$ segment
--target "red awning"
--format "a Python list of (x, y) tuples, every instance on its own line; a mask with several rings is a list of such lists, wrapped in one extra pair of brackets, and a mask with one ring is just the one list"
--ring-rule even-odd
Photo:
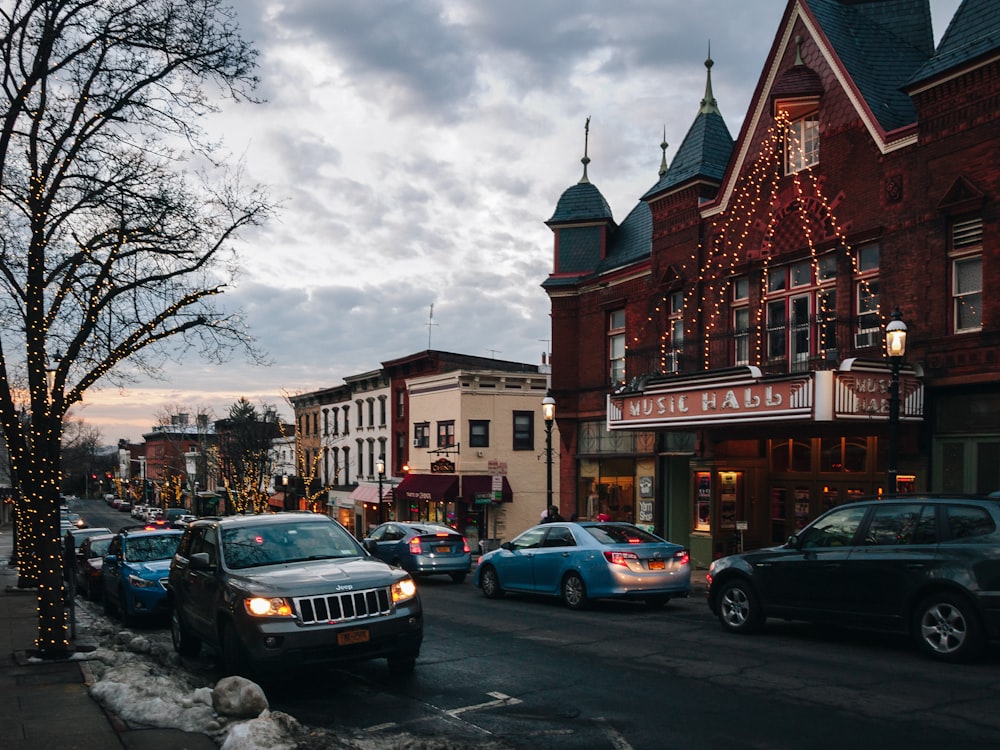
[(458, 477), (453, 474), (408, 474), (396, 488), (396, 495), (397, 499), (439, 502), (449, 502), (455, 500), (458, 494)]
[[(477, 498), (493, 495), (492, 484), (493, 477), (489, 475), (462, 475), (461, 480), (461, 491), (463, 500), (469, 504), (476, 504)], [(512, 490), (506, 476), (502, 476), (501, 502), (507, 503), (512, 502)]]
[[(379, 502), (377, 485), (361, 484), (356, 487), (352, 492), (350, 496), (352, 500), (375, 504)], [(391, 502), (391, 484), (383, 483), (383, 502)]]

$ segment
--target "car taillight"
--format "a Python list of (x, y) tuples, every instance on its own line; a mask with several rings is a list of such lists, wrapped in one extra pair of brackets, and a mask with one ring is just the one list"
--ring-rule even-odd
[(468, 543), (466, 538), (462, 537), (463, 545), (463, 552), (466, 553), (471, 553), (471, 549)]
[(689, 564), (690, 560), (690, 555), (689, 550), (684, 549), (675, 553), (673, 557), (674, 561), (681, 565)]
[(422, 546), (420, 538), (412, 538), (409, 543), (409, 550), (411, 554), (416, 555), (420, 555), (422, 551)]
[(603, 554), (608, 562), (612, 564), (627, 567), (629, 561), (638, 561), (638, 555), (632, 552), (610, 551), (605, 551)]

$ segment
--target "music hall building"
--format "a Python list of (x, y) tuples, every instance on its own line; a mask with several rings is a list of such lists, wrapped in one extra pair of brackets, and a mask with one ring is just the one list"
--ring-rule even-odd
[(583, 178), (563, 193), (547, 223), (554, 235), (553, 270), (542, 286), (552, 300), (552, 396), (556, 399), (561, 513), (633, 521), (690, 548), (696, 565), (735, 549), (775, 544), (831, 506), (879, 493), (920, 491), (982, 493), (1000, 490), (1000, 294), (1000, 227), (1000, 17), (992, 0), (965, 0), (935, 47), (928, 0), (789, 0), (739, 132), (732, 136), (712, 92), (712, 60), (706, 61), (706, 87), (694, 121), (671, 160), (665, 150), (660, 172), (620, 224), (588, 173), (597, 171), (585, 149)]

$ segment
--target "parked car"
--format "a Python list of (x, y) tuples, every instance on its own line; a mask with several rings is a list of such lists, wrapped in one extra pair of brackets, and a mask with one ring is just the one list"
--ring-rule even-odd
[(221, 652), (225, 673), (266, 679), (303, 666), (386, 658), (393, 674), (406, 674), (413, 671), (423, 638), (422, 604), (412, 576), (371, 556), (342, 525), (321, 514), (291, 512), (268, 515), (232, 516), (198, 519), (187, 526), (170, 570), (171, 630), (175, 649), (183, 656), (196, 655), (204, 642)]
[(972, 660), (983, 651), (987, 639), (1000, 637), (1000, 507), (998, 500), (972, 497), (905, 496), (847, 504), (832, 509), (789, 538), (784, 545), (721, 558), (709, 566), (708, 604), (727, 632), (742, 633), (758, 631), (769, 616), (908, 633), (925, 655), (944, 661)]
[(415, 523), (389, 522), (376, 527), (364, 541), (364, 546), (370, 553), (393, 566), (402, 568), (415, 575), (447, 574), (457, 583), (463, 582), (471, 569), (471, 550), (466, 538), (453, 529), (445, 526), (431, 523)]
[(76, 551), (74, 571), (76, 590), (89, 599), (96, 600), (101, 598), (102, 586), (101, 573), (104, 559), (114, 535), (105, 529), (105, 533), (85, 537)]
[(533, 527), (480, 558), (473, 580), (487, 598), (499, 598), (509, 591), (561, 597), (565, 605), (572, 609), (582, 609), (592, 600), (607, 598), (625, 598), (642, 600), (652, 607), (661, 607), (671, 598), (688, 596), (692, 586), (689, 550), (628, 523), (592, 522), (551, 522)]
[(82, 528), (74, 527), (70, 527), (67, 532), (74, 538), (74, 550), (78, 549), (86, 538), (90, 536), (112, 534), (111, 529), (106, 527), (86, 527)]
[(124, 625), (132, 624), (141, 616), (164, 615), (168, 608), (166, 582), (171, 560), (180, 540), (181, 532), (173, 529), (146, 530), (142, 527), (123, 529), (114, 536), (102, 566), (102, 593), (105, 610), (108, 614), (118, 611)]

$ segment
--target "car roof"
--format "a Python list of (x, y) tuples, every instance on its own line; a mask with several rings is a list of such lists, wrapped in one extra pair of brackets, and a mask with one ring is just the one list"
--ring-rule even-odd
[(281, 513), (267, 514), (257, 514), (202, 517), (190, 524), (188, 528), (207, 525), (236, 526), (262, 526), (293, 521), (318, 522), (334, 522), (329, 517), (323, 514), (306, 511), (286, 511)]

